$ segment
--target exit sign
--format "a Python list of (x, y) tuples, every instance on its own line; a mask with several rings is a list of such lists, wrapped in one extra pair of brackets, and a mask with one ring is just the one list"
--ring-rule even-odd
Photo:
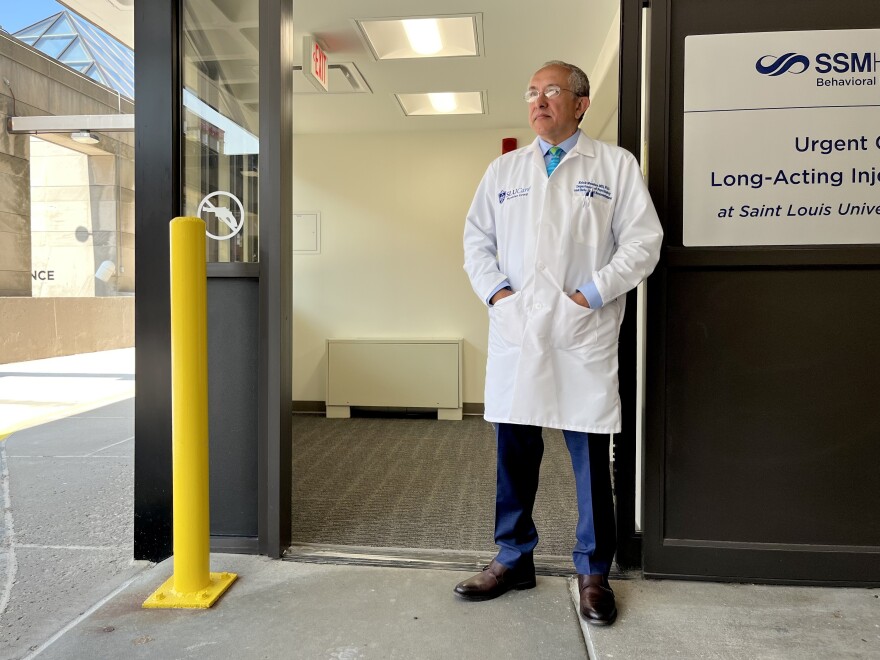
[(318, 43), (313, 38), (309, 37), (304, 40), (304, 61), (308, 62), (308, 68), (303, 67), (304, 72), (307, 72), (307, 77), (319, 90), (328, 91), (328, 73), (327, 56)]

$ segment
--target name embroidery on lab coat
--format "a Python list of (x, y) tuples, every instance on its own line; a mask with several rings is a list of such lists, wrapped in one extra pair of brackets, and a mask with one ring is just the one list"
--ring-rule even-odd
[(582, 194), (588, 197), (592, 197), (597, 196), (602, 197), (610, 201), (613, 196), (608, 186), (590, 181), (579, 180), (574, 189), (574, 194)]
[(507, 200), (528, 196), (531, 188), (531, 186), (527, 187), (521, 187), (508, 190), (501, 190), (498, 195), (499, 204), (503, 204)]

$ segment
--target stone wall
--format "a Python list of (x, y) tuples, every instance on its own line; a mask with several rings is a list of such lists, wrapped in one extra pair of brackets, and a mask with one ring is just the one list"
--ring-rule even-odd
[[(31, 296), (33, 276), (31, 241), (30, 136), (7, 134), (8, 116), (126, 114), (134, 112), (134, 104), (86, 77), (60, 64), (5, 34), (0, 34), (0, 296)], [(40, 138), (77, 151), (89, 158), (90, 186), (89, 205), (101, 229), (89, 236), (89, 244), (102, 259), (112, 261), (116, 266), (115, 278), (107, 285), (96, 283), (98, 296), (134, 292), (134, 161), (133, 134), (129, 133), (96, 134), (100, 142), (95, 145), (80, 145), (65, 134), (42, 134)]]
[[(32, 292), (34, 297), (63, 296), (79, 297), (117, 295), (120, 285), (125, 292), (133, 290), (133, 279), (129, 274), (133, 259), (133, 230), (123, 231), (125, 218), (133, 212), (133, 204), (122, 200), (131, 193), (131, 181), (126, 188), (121, 185), (123, 176), (130, 176), (118, 167), (122, 159), (113, 155), (97, 156), (84, 154), (32, 136), (30, 148), (31, 196), (31, 259), (34, 276)], [(105, 282), (94, 275), (105, 263), (112, 263), (115, 270), (114, 276)]]
[[(127, 114), (134, 113), (134, 103), (0, 32), (0, 363), (12, 362), (134, 346), (134, 297), (134, 262), (134, 136), (130, 133), (97, 134), (98, 145), (80, 145), (65, 134), (43, 134), (39, 138), (79, 152), (87, 157), (85, 199), (93, 220), (86, 233), (74, 231), (74, 239), (91, 252), (94, 264), (110, 259), (117, 267), (111, 282), (93, 282), (96, 297), (32, 297), (33, 283), (32, 233), (43, 232), (34, 239), (38, 245), (55, 242), (70, 244), (69, 228), (50, 213), (37, 221), (45, 223), (36, 229), (32, 223), (32, 202), (57, 201), (59, 181), (51, 176), (35, 201), (31, 199), (30, 135), (9, 135), (6, 122), (9, 116)], [(73, 295), (77, 292), (44, 291), (50, 295)]]
[(130, 296), (70, 298), (38, 298), (16, 297), (0, 298), (0, 364), (130, 347), (134, 346), (134, 297)]
[(30, 221), (30, 198), (29, 137), (25, 135), (9, 135), (6, 130), (7, 118), (12, 112), (12, 99), (8, 94), (8, 88), (3, 79), (6, 75), (0, 50), (0, 296), (31, 296)]

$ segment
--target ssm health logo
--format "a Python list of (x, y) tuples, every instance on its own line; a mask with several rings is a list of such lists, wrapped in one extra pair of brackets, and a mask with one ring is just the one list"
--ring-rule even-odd
[[(823, 52), (816, 55), (813, 61), (813, 70), (818, 74), (822, 75), (832, 73), (842, 74), (851, 73), (872, 73), (876, 71), (880, 62), (876, 53), (868, 52), (845, 52), (829, 53)], [(811, 59), (805, 55), (793, 52), (789, 52), (779, 56), (765, 55), (756, 60), (755, 67), (759, 74), (775, 77), (788, 73), (795, 74), (801, 74), (811, 69)]]
[(806, 56), (790, 52), (778, 57), (770, 55), (766, 55), (758, 59), (755, 66), (757, 71), (763, 75), (778, 76), (788, 72), (796, 74), (804, 73), (810, 67), (810, 60)]

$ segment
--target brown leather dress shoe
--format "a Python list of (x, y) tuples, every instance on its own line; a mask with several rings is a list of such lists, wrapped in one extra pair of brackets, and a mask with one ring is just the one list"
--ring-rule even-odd
[(600, 626), (611, 625), (617, 617), (617, 611), (614, 593), (604, 575), (586, 575), (578, 574), (578, 584), (580, 596), (580, 613), (589, 624)]
[(536, 587), (534, 568), (532, 564), (518, 569), (511, 569), (493, 559), (488, 566), (484, 568), (482, 572), (456, 585), (453, 592), (462, 599), (473, 601), (482, 601), (492, 599), (502, 595), (511, 589), (522, 590)]

